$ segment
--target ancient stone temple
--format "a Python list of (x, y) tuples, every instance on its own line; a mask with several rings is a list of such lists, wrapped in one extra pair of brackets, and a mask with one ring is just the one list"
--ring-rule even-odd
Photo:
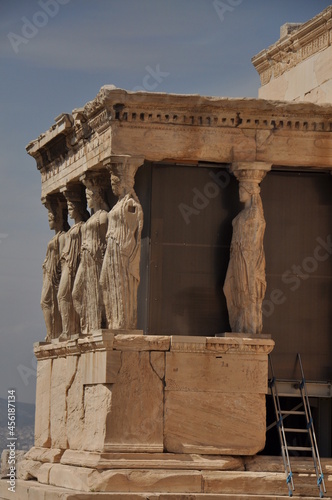
[(301, 24), (293, 23), (287, 23), (280, 28), (280, 39), (274, 44), (253, 57), (252, 61), (260, 76), (262, 85), (259, 91), (259, 97), (265, 99), (272, 99), (302, 101), (306, 101), (318, 103), (332, 103), (332, 70), (331, 66), (332, 44), (331, 30), (332, 26), (332, 5), (306, 23)]
[[(266, 421), (273, 420), (268, 385), (268, 355), (273, 351), (275, 370), (285, 379), (293, 377), (296, 352), (301, 352), (318, 423), (318, 440), (325, 458), (331, 457), (331, 409), (332, 347), (330, 334), (332, 285), (331, 253), (332, 183), (332, 106), (311, 103), (211, 97), (125, 91), (108, 84), (82, 108), (58, 116), (51, 128), (27, 146), (28, 153), (35, 158), (42, 179), (42, 199), (52, 232), (45, 252), (41, 305), (45, 320), (45, 338), (34, 346), (38, 363), (35, 444), (20, 465), (17, 498), (22, 499), (200, 499), (265, 494), (288, 495), (280, 462), (266, 459), (278, 443), (268, 434)], [(318, 489), (302, 463), (296, 471), (300, 493), (309, 496)], [(0, 498), (9, 499), (6, 486), (1, 485)], [(293, 388), (285, 382), (284, 389), (291, 397)]]

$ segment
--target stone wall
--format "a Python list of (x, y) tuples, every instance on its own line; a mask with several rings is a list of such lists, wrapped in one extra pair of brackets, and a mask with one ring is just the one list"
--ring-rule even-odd
[[(135, 468), (152, 469), (171, 460), (176, 464), (192, 462), (194, 456), (204, 462), (204, 456), (210, 456), (209, 462), (226, 455), (233, 456), (254, 455), (265, 447), (265, 404), (268, 375), (268, 355), (275, 343), (267, 338), (242, 335), (225, 337), (191, 337), (145, 336), (138, 334), (115, 334), (109, 331), (99, 331), (85, 338), (49, 344), (36, 344), (35, 351), (38, 361), (35, 444), (20, 467), (19, 477), (23, 479), (35, 478), (41, 483), (88, 491), (92, 473), (98, 476), (98, 491), (107, 491), (114, 486), (114, 469), (126, 469), (136, 463)], [(70, 484), (64, 484), (64, 479), (71, 477)]]
[(332, 7), (330, 7), (306, 23), (297, 25), (287, 24), (281, 27), (281, 37), (279, 41), (254, 57), (252, 61), (260, 76), (262, 85), (259, 91), (259, 97), (263, 99), (269, 99), (293, 101), (307, 101), (315, 103), (331, 103), (332, 99)]

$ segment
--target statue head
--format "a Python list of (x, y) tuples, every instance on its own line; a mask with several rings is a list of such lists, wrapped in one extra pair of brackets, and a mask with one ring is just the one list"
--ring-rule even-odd
[(253, 169), (253, 170), (248, 169), (246, 170), (239, 170), (235, 172), (235, 176), (236, 176), (239, 182), (239, 197), (241, 202), (246, 203), (246, 206), (257, 206), (262, 208), (261, 200), (260, 195), (260, 188), (259, 184), (266, 174), (265, 171)]
[(135, 176), (136, 172), (138, 168), (138, 165), (130, 162), (124, 162), (122, 163), (112, 163), (110, 169), (112, 190), (115, 196), (121, 198), (126, 195), (134, 192)]
[(55, 230), (56, 232), (63, 231), (67, 231), (69, 227), (67, 219), (67, 208), (65, 202), (56, 195), (48, 195), (45, 199), (41, 200), (46, 208), (47, 208), (48, 212), (48, 218), (49, 226), (51, 230)]
[(64, 190), (64, 195), (67, 201), (68, 213), (70, 218), (76, 221), (86, 221), (89, 217), (89, 213), (86, 208), (86, 202), (83, 193), (82, 186), (75, 186)]
[(83, 183), (86, 188), (86, 195), (87, 203), (89, 208), (95, 211), (102, 209), (108, 211), (109, 207), (106, 201), (105, 186), (105, 177), (97, 173), (90, 173), (83, 178)]

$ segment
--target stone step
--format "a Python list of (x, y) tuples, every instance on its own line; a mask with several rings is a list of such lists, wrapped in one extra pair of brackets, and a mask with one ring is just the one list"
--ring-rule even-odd
[[(44, 464), (39, 469), (38, 476), (39, 482), (50, 486), (63, 487), (81, 494), (92, 492), (131, 493), (158, 493), (186, 494), (195, 498), (197, 494), (256, 495), (288, 496), (285, 472), (220, 471), (206, 471), (192, 470), (188, 471), (164, 470), (139, 470), (135, 469), (99, 470), (66, 466), (59, 464)], [(317, 486), (315, 474), (303, 472), (293, 474), (295, 489), (293, 496), (319, 496), (319, 490)], [(329, 475), (325, 477), (326, 485), (332, 477)]]
[[(59, 464), (46, 464), (41, 466), (38, 478), (40, 482), (44, 482), (54, 486), (59, 486), (82, 491), (105, 491), (123, 493), (121, 492), (181, 493), (195, 494), (199, 493), (222, 494), (273, 495), (288, 496), (288, 490), (285, 473), (278, 461), (278, 471), (254, 470), (238, 471), (216, 470), (200, 470), (196, 468), (189, 470), (153, 469), (137, 469), (99, 470), (82, 467), (76, 467)], [(317, 496), (319, 491), (312, 463), (302, 460), (294, 462), (293, 476), (295, 488), (293, 496)], [(324, 471), (326, 484), (332, 475)], [(253, 469), (260, 465), (258, 460), (250, 465)], [(297, 465), (301, 464), (302, 470), (297, 473)], [(265, 465), (263, 459), (261, 466)]]
[[(77, 492), (59, 487), (44, 485), (31, 481), (25, 481), (17, 480), (16, 485), (16, 493), (8, 492), (6, 481), (0, 480), (0, 500), (193, 500), (223, 500), (227, 499), (232, 500), (285, 500), (289, 495), (248, 494), (248, 493), (237, 494), (223, 493), (216, 494), (206, 493), (153, 493), (143, 492), (139, 493), (129, 492), (125, 493), (117, 492)], [(314, 496), (302, 496), (301, 498), (307, 500), (313, 500), (319, 498), (319, 494)], [(325, 500), (331, 500), (331, 497), (325, 496)]]
[[(80, 467), (58, 463), (43, 463), (35, 461), (28, 461), (30, 473), (25, 478), (37, 478), (39, 482), (32, 480), (27, 481), (17, 480), (17, 493), (8, 492), (8, 486), (5, 480), (0, 481), (0, 500), (93, 500), (97, 499), (106, 500), (130, 499), (135, 500), (168, 500), (239, 499), (276, 500), (288, 498), (288, 487), (281, 457), (258, 456), (242, 458), (242, 468), (237, 470), (215, 470), (201, 469), (198, 464), (206, 466), (205, 462), (197, 459), (186, 469), (177, 469), (169, 467), (174, 460), (170, 460), (167, 467), (162, 468), (158, 460), (158, 468), (131, 468), (121, 463), (122, 468), (104, 469), (97, 469), (93, 467)], [(313, 467), (312, 458), (294, 457), (291, 460), (295, 486), (294, 497), (308, 498), (320, 498)], [(328, 491), (324, 498), (331, 499), (332, 459), (321, 459), (325, 482)], [(220, 466), (225, 466), (227, 461), (218, 460)], [(132, 460), (127, 461), (132, 464)]]
[[(257, 472), (284, 472), (284, 468), (283, 461), (281, 456), (273, 456), (255, 455), (257, 456), (245, 458), (244, 465), (246, 471)], [(298, 473), (314, 473), (314, 466), (312, 457), (291, 456), (290, 459), (292, 471)], [(332, 458), (321, 458), (321, 463), (324, 476), (332, 475)]]

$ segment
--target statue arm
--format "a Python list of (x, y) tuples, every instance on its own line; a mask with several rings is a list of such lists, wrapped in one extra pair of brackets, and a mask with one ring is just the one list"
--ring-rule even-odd
[(102, 211), (100, 215), (99, 223), (100, 225), (100, 241), (102, 245), (101, 252), (102, 252), (102, 256), (103, 258), (105, 253), (106, 247), (106, 235), (108, 227), (108, 214), (106, 211)]
[(127, 222), (129, 227), (130, 239), (131, 241), (128, 249), (129, 251), (129, 273), (133, 276), (139, 281), (140, 277), (139, 268), (140, 259), (141, 239), (141, 233), (143, 225), (143, 212), (140, 203), (132, 198), (128, 202), (126, 209), (126, 214)]

